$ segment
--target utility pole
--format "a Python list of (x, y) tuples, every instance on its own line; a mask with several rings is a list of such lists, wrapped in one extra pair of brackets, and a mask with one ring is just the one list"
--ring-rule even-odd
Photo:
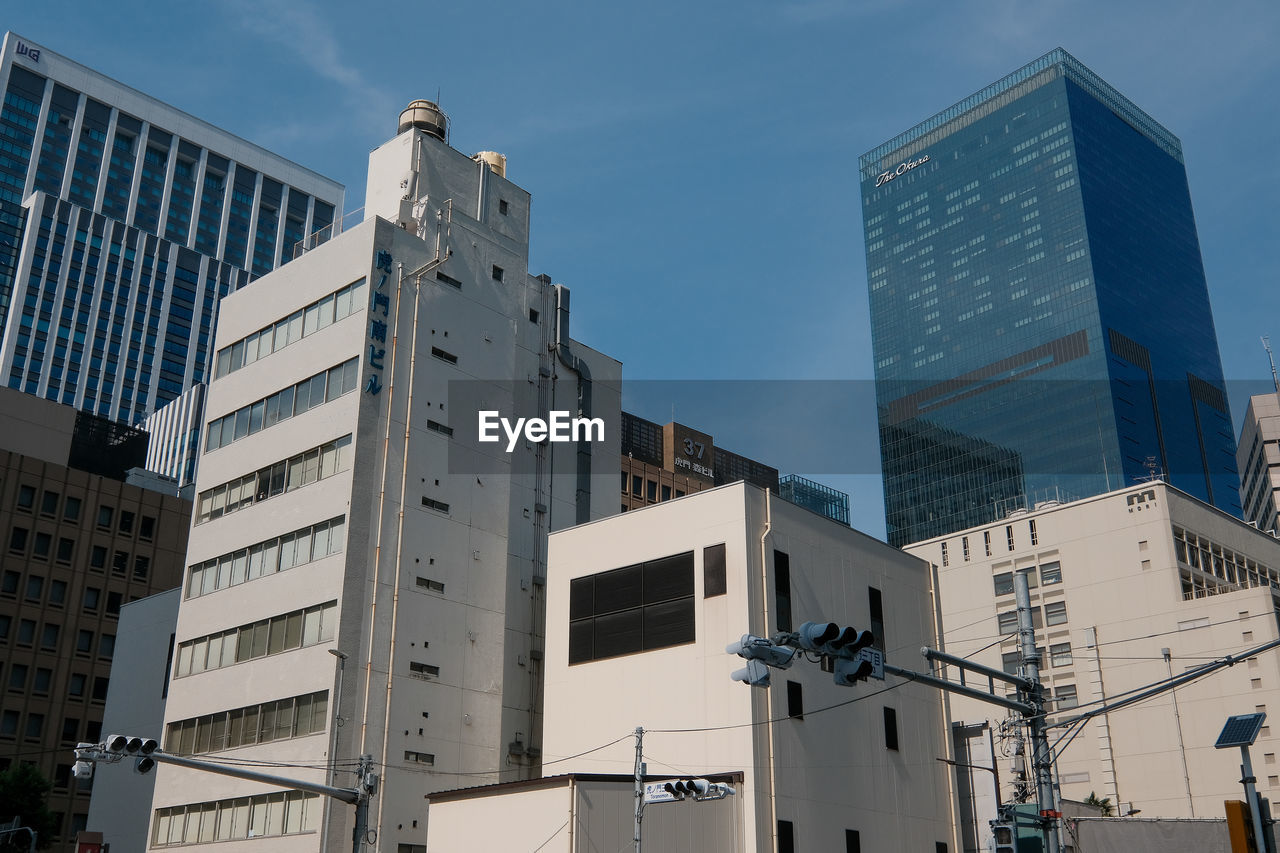
[(638, 726), (635, 730), (636, 743), (635, 747), (636, 753), (634, 775), (635, 773), (635, 799), (634, 844), (634, 853), (641, 853), (641, 830), (644, 806), (644, 767), (642, 753), (643, 736), (644, 732), (643, 728)]
[(1027, 573), (1019, 572), (1014, 574), (1015, 597), (1017, 606), (1018, 633), (1022, 674), (1031, 684), (1027, 700), (1034, 710), (1027, 718), (1032, 750), (1033, 766), (1046, 853), (1059, 853), (1060, 847), (1056, 827), (1057, 812), (1054, 808), (1052, 776), (1052, 757), (1047, 738), (1043, 687), (1039, 678), (1040, 658), (1036, 648)]

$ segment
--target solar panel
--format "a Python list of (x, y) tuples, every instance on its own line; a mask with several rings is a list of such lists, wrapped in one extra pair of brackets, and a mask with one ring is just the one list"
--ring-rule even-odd
[(1234, 716), (1228, 718), (1214, 748), (1226, 748), (1252, 745), (1258, 735), (1266, 717), (1265, 712)]

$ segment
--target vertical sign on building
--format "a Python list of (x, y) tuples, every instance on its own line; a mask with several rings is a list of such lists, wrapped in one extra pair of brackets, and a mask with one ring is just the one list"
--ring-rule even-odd
[[(369, 376), (364, 389), (367, 393), (378, 395), (382, 389), (381, 372), (384, 368), (385, 347), (389, 309), (389, 301), (385, 285), (391, 271), (393, 259), (391, 253), (386, 250), (378, 250), (376, 254), (375, 274), (377, 281), (371, 296), (367, 363), (370, 369)], [(381, 319), (377, 316), (381, 311)]]

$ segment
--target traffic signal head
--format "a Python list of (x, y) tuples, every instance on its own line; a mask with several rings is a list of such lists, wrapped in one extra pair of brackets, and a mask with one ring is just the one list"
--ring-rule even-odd
[(156, 761), (148, 755), (143, 755), (136, 759), (134, 770), (140, 774), (145, 774), (149, 772), (154, 768)]
[(874, 668), (872, 662), (864, 659), (839, 657), (835, 659), (834, 680), (837, 685), (844, 686), (851, 686), (862, 680), (866, 680), (871, 674)]
[(680, 779), (667, 782), (663, 787), (665, 791), (680, 799), (690, 796), (700, 799), (709, 793), (712, 787), (711, 783), (705, 779), (699, 778), (695, 779)]
[(735, 671), (731, 675), (731, 680), (741, 681), (751, 686), (770, 687), (770, 669), (762, 660), (749, 660), (746, 667)]
[(139, 754), (148, 756), (158, 748), (158, 742), (153, 739), (113, 734), (108, 736), (104, 744), (107, 751), (116, 754), (128, 754), (132, 755)]
[(125, 752), (130, 741), (128, 736), (113, 734), (108, 736), (105, 742), (105, 747), (109, 752), (116, 753), (121, 753)]
[(834, 656), (852, 657), (861, 649), (871, 645), (875, 641), (871, 631), (861, 630), (832, 623), (806, 622), (799, 627), (798, 642), (804, 649)]
[(729, 644), (726, 648), (727, 652), (751, 660), (758, 660), (770, 667), (785, 669), (791, 666), (796, 650), (774, 644), (771, 640), (747, 634), (743, 634), (740, 640)]
[(1016, 840), (1013, 826), (1009, 824), (1004, 824), (993, 821), (991, 825), (995, 844), (994, 849), (995, 853), (1015, 853), (1016, 849)]

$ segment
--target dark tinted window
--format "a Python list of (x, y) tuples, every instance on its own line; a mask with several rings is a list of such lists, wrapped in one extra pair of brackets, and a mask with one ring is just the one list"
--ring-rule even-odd
[(693, 551), (572, 580), (570, 589), (569, 663), (578, 663), (693, 642), (695, 635)]
[(708, 598), (725, 594), (727, 590), (726, 567), (726, 544), (719, 544), (704, 548), (703, 556), (704, 570), (704, 597)]

